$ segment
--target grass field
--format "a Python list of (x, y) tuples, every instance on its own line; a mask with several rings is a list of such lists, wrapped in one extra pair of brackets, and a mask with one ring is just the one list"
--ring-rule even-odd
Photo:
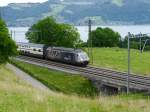
[(23, 81), (16, 77), (14, 73), (5, 67), (4, 66), (0, 66), (0, 112), (150, 112), (150, 101), (148, 97), (145, 97), (141, 95), (136, 95), (122, 96), (124, 95), (117, 96), (105, 97), (101, 96), (96, 98), (97, 99), (89, 99), (81, 97), (70, 96), (56, 93), (48, 91), (41, 91), (34, 88), (30, 86)]
[(19, 61), (13, 60), (11, 62), (28, 73), (35, 78), (42, 82), (46, 85), (52, 90), (62, 92), (68, 94), (75, 94), (83, 96), (93, 96), (97, 95), (97, 91), (96, 91), (95, 87), (93, 87), (91, 82), (89, 80), (78, 75), (66, 73), (57, 71), (49, 70), (47, 68), (41, 67), (34, 65), (33, 65)]
[[(93, 65), (95, 66), (104, 67), (112, 69), (114, 69), (122, 71), (127, 71), (127, 60), (128, 58), (127, 49), (113, 48), (94, 48), (93, 51), (93, 57), (94, 61)], [(138, 50), (133, 50), (132, 48), (131, 53), (131, 72), (138, 74), (146, 75), (150, 75), (150, 52), (143, 52), (141, 55)]]

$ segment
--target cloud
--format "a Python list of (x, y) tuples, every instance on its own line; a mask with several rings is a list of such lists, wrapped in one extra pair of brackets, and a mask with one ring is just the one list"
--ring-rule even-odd
[(44, 2), (48, 0), (0, 0), (0, 6), (5, 6), (9, 4), (10, 3), (21, 3), (34, 2), (32, 3), (39, 2)]

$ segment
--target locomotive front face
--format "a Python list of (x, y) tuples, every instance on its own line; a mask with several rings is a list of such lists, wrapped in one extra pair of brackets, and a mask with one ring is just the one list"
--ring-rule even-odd
[(85, 52), (81, 52), (77, 54), (77, 60), (79, 63), (87, 65), (89, 62), (89, 58)]

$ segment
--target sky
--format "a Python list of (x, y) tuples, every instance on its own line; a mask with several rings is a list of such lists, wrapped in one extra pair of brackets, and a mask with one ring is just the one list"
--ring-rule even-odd
[(39, 2), (44, 2), (48, 0), (0, 0), (0, 6), (5, 6), (9, 4), (10, 3), (25, 3), (30, 2), (34, 3)]

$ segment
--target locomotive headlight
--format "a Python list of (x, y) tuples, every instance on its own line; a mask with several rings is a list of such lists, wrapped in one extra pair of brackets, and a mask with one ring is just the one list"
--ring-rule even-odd
[(84, 61), (83, 60), (80, 54), (77, 55), (78, 59), (77, 57), (78, 62)]
[(80, 61), (84, 61), (84, 59), (80, 57)]
[(89, 59), (86, 53), (84, 52), (80, 52), (82, 53), (78, 53), (78, 61), (80, 62), (89, 61)]

